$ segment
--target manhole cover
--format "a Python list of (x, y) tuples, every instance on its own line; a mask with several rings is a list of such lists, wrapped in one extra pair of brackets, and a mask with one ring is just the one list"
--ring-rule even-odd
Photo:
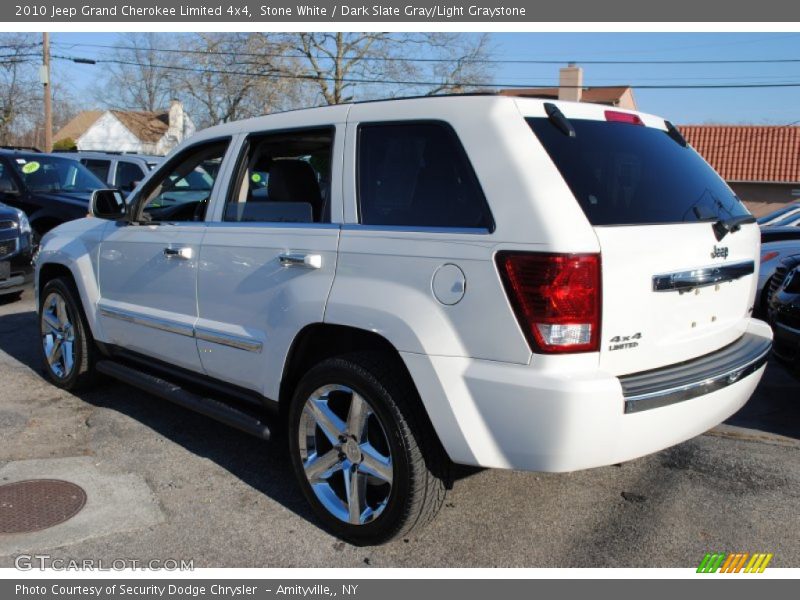
[(55, 480), (39, 479), (41, 480), (29, 480), (0, 485), (0, 534), (12, 534), (32, 532), (48, 528), (66, 521), (78, 513), (85, 506), (86, 494), (82, 488), (70, 482)]

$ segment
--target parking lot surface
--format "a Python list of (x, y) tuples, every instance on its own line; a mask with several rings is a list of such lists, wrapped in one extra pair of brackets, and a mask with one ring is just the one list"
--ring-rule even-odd
[(0, 567), (13, 566), (16, 554), (35, 551), (63, 559), (192, 560), (195, 567), (693, 567), (707, 551), (772, 552), (772, 567), (800, 567), (800, 541), (796, 528), (800, 506), (800, 384), (779, 365), (771, 363), (753, 399), (726, 424), (671, 449), (623, 464), (568, 474), (549, 474), (464, 469), (436, 522), (409, 538), (378, 547), (357, 548), (336, 540), (319, 527), (296, 486), (282, 438), (266, 443), (126, 386), (110, 381), (90, 392), (74, 395), (50, 386), (38, 372), (38, 335), (32, 295), (28, 290), (21, 301), (0, 304), (0, 483), (43, 477), (71, 480), (87, 489), (87, 506), (73, 520), (33, 534), (0, 535)]

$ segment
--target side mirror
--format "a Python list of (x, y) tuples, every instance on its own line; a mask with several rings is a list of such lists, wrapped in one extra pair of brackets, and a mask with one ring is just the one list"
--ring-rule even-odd
[(93, 191), (90, 202), (90, 215), (99, 218), (111, 220), (119, 220), (123, 218), (127, 215), (127, 205), (121, 192), (115, 189), (101, 189)]

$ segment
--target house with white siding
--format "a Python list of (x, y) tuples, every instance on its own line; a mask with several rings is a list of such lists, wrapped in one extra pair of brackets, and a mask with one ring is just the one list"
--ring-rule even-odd
[(143, 111), (97, 110), (81, 112), (54, 135), (54, 143), (64, 140), (73, 140), (78, 151), (131, 152), (152, 155), (164, 155), (195, 132), (195, 126), (180, 101), (173, 100), (168, 110), (151, 112)]

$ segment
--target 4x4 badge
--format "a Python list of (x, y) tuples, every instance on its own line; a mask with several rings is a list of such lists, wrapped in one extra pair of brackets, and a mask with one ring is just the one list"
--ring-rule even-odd
[(711, 254), (711, 258), (727, 258), (729, 254), (729, 250), (728, 247), (719, 247), (715, 245)]

